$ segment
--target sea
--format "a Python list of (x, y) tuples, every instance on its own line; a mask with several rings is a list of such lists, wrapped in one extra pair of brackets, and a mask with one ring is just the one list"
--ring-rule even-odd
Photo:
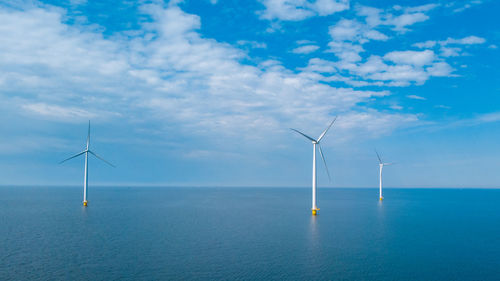
[(88, 207), (82, 207), (82, 187), (2, 186), (0, 190), (0, 280), (500, 280), (500, 189), (433, 189), (386, 188), (383, 202), (378, 201), (378, 188), (318, 188), (319, 215), (311, 216), (311, 188), (177, 187), (89, 187)]

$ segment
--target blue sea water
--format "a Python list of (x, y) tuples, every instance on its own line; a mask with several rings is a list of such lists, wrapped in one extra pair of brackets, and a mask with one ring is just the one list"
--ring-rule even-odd
[(320, 213), (316, 218), (310, 215), (310, 188), (247, 188), (91, 187), (89, 191), (89, 207), (81, 207), (82, 192), (80, 187), (0, 187), (0, 280), (500, 280), (500, 189), (385, 189), (383, 202), (378, 202), (378, 189), (318, 189)]

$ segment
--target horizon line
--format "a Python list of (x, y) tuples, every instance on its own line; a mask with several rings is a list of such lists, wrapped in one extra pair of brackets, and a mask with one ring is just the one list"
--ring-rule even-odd
[[(273, 185), (230, 185), (224, 184), (218, 185), (214, 184), (208, 185), (199, 185), (193, 184), (189, 185), (183, 184), (143, 184), (139, 183), (127, 184), (118, 184), (102, 183), (100, 184), (93, 184), (93, 187), (103, 188), (110, 187), (133, 187), (131, 188), (140, 187), (187, 188), (283, 188), (310, 189), (310, 186), (295, 186)], [(383, 188), (396, 189), (500, 189), (500, 186), (479, 186), (475, 187), (469, 186), (388, 186)], [(0, 184), (0, 188), (7, 187), (81, 187), (81, 184)], [(325, 186), (323, 187), (319, 187), (319, 189), (378, 189), (378, 186)]]

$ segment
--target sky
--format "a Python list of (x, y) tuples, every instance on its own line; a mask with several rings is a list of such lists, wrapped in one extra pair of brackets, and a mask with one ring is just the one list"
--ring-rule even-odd
[(330, 182), (319, 158), (318, 165), (318, 187), (376, 187), (378, 183), (377, 149), (384, 161), (397, 163), (384, 169), (384, 184), (389, 187), (500, 187), (500, 181), (500, 22), (498, 18), (500, 2), (491, 0), (431, 1), (266, 0), (132, 1), (25, 1), (3, 0), (0, 6), (0, 185), (78, 185), (83, 183), (83, 156), (58, 165), (61, 160), (84, 150), (89, 119), (91, 123), (91, 149), (117, 167), (113, 168), (94, 158), (89, 159), (89, 185), (230, 186), (257, 186), (306, 187), (311, 185), (312, 147), (310, 141), (290, 130), (294, 128), (314, 137), (318, 137), (336, 115), (337, 120), (321, 143), (332, 178)]

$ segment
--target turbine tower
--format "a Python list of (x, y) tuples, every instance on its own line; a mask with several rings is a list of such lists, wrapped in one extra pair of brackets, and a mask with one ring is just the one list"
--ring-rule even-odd
[(381, 201), (383, 200), (382, 191), (382, 171), (384, 166), (386, 166), (394, 164), (395, 163), (383, 163), (380, 156), (376, 150), (374, 151), (376, 152), (379, 162), (379, 200)]
[(88, 177), (88, 155), (89, 153), (93, 155), (104, 162), (113, 167), (115, 167), (115, 166), (98, 155), (89, 149), (90, 139), (90, 122), (89, 120), (88, 129), (88, 134), (87, 138), (86, 149), (83, 151), (60, 162), (59, 164), (61, 164), (71, 159), (79, 156), (83, 154), (85, 154), (85, 160), (84, 177), (84, 181), (83, 200), (83, 206), (87, 206), (88, 202), (87, 201)]
[(317, 139), (310, 137), (299, 131), (295, 129), (291, 128), (290, 129), (300, 134), (311, 141), (313, 145), (313, 159), (312, 182), (312, 215), (317, 215), (317, 213), (320, 209), (317, 207), (316, 190), (317, 186), (316, 165), (316, 145), (318, 146), (320, 154), (326, 169), (328, 176), (330, 181), (331, 179), (321, 147), (320, 142), (323, 138), (327, 132), (334, 123), (337, 118), (336, 116), (330, 124)]

